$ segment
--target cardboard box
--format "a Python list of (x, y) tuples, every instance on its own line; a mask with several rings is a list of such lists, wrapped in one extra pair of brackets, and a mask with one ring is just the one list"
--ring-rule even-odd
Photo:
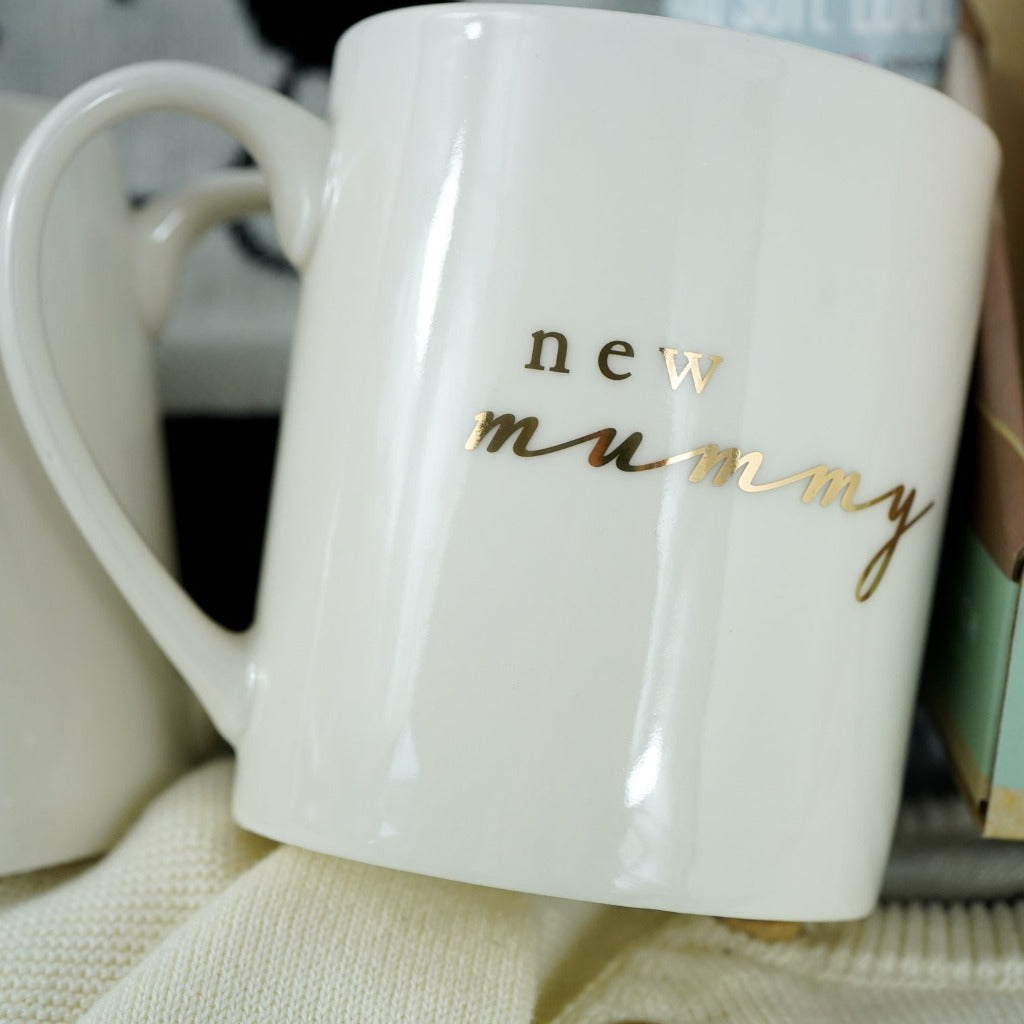
[(964, 28), (972, 33), (984, 52), (984, 85), (987, 96), (987, 117), (999, 137), (1003, 150), (1002, 192), (1010, 254), (1010, 268), (1013, 279), (1019, 332), (1024, 332), (1024, 163), (1024, 2), (1020, 0), (963, 0)]
[(924, 672), (924, 698), (945, 741), (956, 774), (984, 836), (1024, 839), (1024, 603), (1021, 592), (1024, 561), (1024, 395), (1004, 222), (997, 213), (974, 379), (968, 406)]

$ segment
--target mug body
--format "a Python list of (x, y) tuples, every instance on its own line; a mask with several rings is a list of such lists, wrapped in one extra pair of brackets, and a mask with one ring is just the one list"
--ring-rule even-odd
[(572, 9), (463, 4), (388, 13), (359, 24), (339, 42), (332, 83), (334, 138), (323, 223), (304, 281), (252, 651), (252, 710), (239, 744), (236, 815), (257, 832), (330, 853), (471, 882), (609, 903), (743, 917), (837, 919), (867, 914), (876, 899), (889, 844), (978, 309), (998, 151), (989, 131), (942, 96), (884, 72), (798, 46), (665, 19)]
[[(5, 379), (0, 379), (0, 788), (0, 873), (23, 871), (99, 853), (113, 841), (155, 789), (169, 781), (208, 744), (212, 733), (197, 705), (99, 565), (54, 492), (24, 432)], [(173, 565), (174, 555), (152, 347), (134, 308), (132, 233), (127, 205), (118, 184), (116, 155), (110, 138), (93, 141), (73, 164), (54, 197), (44, 236), (41, 280), (54, 361), (71, 406), (100, 468), (143, 537), (164, 564)], [(8, 93), (0, 95), (0, 175), (9, 165), (19, 145), (50, 105), (45, 101)]]

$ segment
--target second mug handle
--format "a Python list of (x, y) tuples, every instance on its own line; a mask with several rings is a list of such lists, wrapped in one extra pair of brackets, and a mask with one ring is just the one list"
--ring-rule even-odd
[(170, 313), (180, 284), (181, 268), (187, 252), (200, 236), (217, 223), (251, 214), (266, 212), (268, 205), (267, 190), (261, 174), (252, 170), (230, 170), (214, 174), (169, 196), (154, 200), (132, 213), (133, 237), (130, 265), (133, 276), (132, 290), (142, 325), (148, 334), (155, 335), (163, 328)]
[[(71, 416), (50, 361), (42, 308), (39, 272), (43, 227), (53, 191), (70, 159), (91, 136), (134, 114), (156, 110), (174, 110), (198, 115), (225, 129), (243, 144), (263, 172), (281, 248), (299, 271), (311, 255), (318, 234), (330, 143), (329, 126), (288, 99), (223, 72), (188, 63), (158, 62), (130, 66), (94, 79), (71, 93), (45, 116), (22, 146), (8, 176), (0, 206), (0, 344), (11, 391), (41, 462), (82, 533), (135, 612), (196, 693), (219, 731), (231, 742), (238, 740), (247, 718), (250, 676), (247, 637), (224, 630), (201, 612), (145, 545), (100, 474)], [(153, 298), (150, 310), (143, 292), (143, 310), (151, 321), (158, 320), (165, 303)]]

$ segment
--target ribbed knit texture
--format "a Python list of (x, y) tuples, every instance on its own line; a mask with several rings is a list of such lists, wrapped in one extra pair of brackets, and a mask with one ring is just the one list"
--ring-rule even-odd
[[(983, 1024), (1024, 1020), (1024, 903), (889, 903), (863, 922), (811, 926), (794, 941), (770, 944), (745, 936), (712, 919), (568, 903), (394, 872), (273, 844), (243, 832), (230, 822), (231, 761), (225, 759), (195, 771), (157, 799), (112, 852), (99, 861), (0, 880), (0, 1022), (105, 1022), (359, 1024), (618, 1024), (637, 1021), (653, 1024), (816, 1024), (820, 1022), (879, 1024)], [(989, 858), (984, 888), (1014, 888), (1024, 864), (1020, 846), (982, 843), (966, 831), (957, 806), (938, 804), (904, 815), (887, 886), (896, 891), (901, 862), (907, 857), (943, 891), (943, 868), (928, 865), (929, 838), (962, 837), (954, 862), (957, 872)]]
[(282, 847), (198, 914), (100, 1003), (86, 1020), (136, 1022), (140, 1020), (283, 1022), (298, 1024), (333, 1021), (387, 1022), (398, 1021), (444, 1021), (471, 1024), (529, 1019), (534, 983), (528, 899), (511, 894), (442, 883)]
[(230, 813), (231, 763), (223, 761), (200, 768), (154, 801), (119, 845), (104, 858), (90, 865), (48, 871), (0, 880), (0, 947), (0, 1021), (74, 1022), (103, 995), (111, 991), (165, 939), (203, 910), (217, 894), (237, 881), (273, 848), (273, 844), (234, 827)]
[(861, 924), (811, 927), (803, 937), (788, 943), (766, 944), (734, 932), (712, 920), (678, 916), (611, 963), (559, 1018), (559, 1024), (607, 1024), (619, 1021), (649, 1021), (661, 1024), (708, 1024), (727, 1021), (731, 1024), (774, 1024), (918, 1022), (922, 1024), (981, 1024), (1024, 1020), (1024, 921), (1020, 910), (1001, 906), (990, 912), (979, 905), (951, 910), (916, 905), (884, 909)]

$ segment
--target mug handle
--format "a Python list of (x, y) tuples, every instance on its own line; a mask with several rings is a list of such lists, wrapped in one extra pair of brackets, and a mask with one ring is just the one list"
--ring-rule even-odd
[(261, 174), (252, 170), (232, 170), (213, 174), (168, 196), (149, 202), (131, 214), (133, 250), (130, 261), (136, 307), (146, 334), (156, 335), (163, 329), (176, 299), (181, 276), (181, 269), (188, 251), (200, 236), (218, 223), (247, 215), (266, 212), (268, 205), (267, 189)]
[[(262, 169), (281, 246), (287, 258), (301, 271), (317, 240), (330, 142), (329, 126), (288, 99), (226, 73), (195, 64), (160, 62), (130, 66), (96, 78), (71, 93), (47, 114), (24, 143), (8, 175), (0, 211), (0, 342), (11, 391), (45, 470), (95, 554), (152, 635), (194, 690), (223, 737), (235, 743), (244, 728), (255, 673), (251, 671), (247, 634), (232, 633), (212, 621), (189, 598), (140, 537), (99, 472), (71, 416), (50, 361), (44, 325), (39, 275), (42, 231), (51, 195), (67, 163), (88, 138), (130, 115), (160, 109), (196, 114), (220, 126), (239, 140)], [(143, 306), (152, 323), (166, 310), (166, 298), (143, 291)]]

